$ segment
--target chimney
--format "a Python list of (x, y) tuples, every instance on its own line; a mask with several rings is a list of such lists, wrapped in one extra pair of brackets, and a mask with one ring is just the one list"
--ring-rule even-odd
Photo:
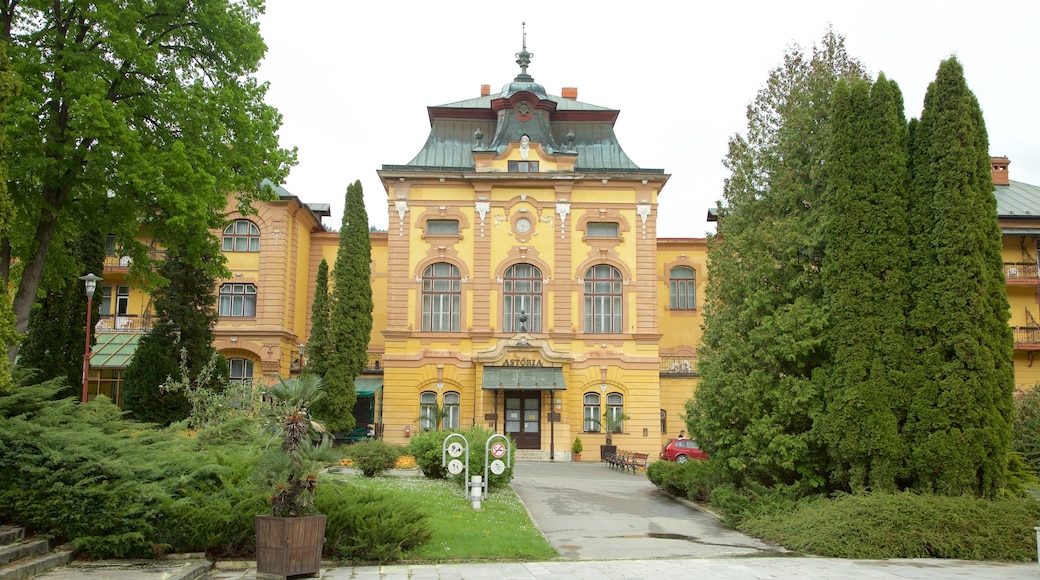
[(488, 84), (482, 84), (480, 88), (480, 96), (489, 96), (490, 94), (490, 85)]
[(577, 100), (578, 94), (578, 89), (575, 87), (563, 87), (561, 96), (565, 99), (573, 100)]
[(1009, 186), (1009, 179), (1008, 166), (1010, 162), (1007, 157), (991, 157), (991, 177), (994, 186)]

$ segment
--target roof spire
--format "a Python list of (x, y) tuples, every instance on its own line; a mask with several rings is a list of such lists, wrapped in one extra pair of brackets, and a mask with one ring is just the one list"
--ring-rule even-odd
[(532, 76), (527, 73), (527, 69), (530, 64), (530, 60), (534, 56), (533, 53), (529, 53), (526, 48), (526, 22), (522, 22), (523, 35), (522, 44), (522, 51), (516, 54), (517, 58), (516, 63), (520, 66), (521, 72), (514, 80), (520, 82), (531, 82), (534, 80)]

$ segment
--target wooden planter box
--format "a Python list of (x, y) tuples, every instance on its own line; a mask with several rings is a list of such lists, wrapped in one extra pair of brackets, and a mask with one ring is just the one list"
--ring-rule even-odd
[(257, 572), (261, 573), (286, 576), (317, 574), (320, 568), (326, 521), (326, 515), (285, 518), (266, 515), (256, 515), (255, 519)]

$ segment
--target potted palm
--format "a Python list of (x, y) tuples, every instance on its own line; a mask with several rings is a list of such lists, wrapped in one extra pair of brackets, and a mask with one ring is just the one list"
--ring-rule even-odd
[(272, 437), (261, 460), (257, 477), (272, 490), (269, 499), (272, 509), (271, 515), (255, 515), (257, 572), (285, 576), (319, 573), (326, 520), (326, 515), (312, 514), (319, 471), (336, 457), (323, 426), (310, 418), (309, 407), (324, 396), (321, 378), (313, 375), (302, 375), (287, 379), (281, 379), (266, 391), (272, 402), (266, 414), (269, 419)]
[(606, 433), (605, 438), (605, 444), (600, 446), (601, 451), (600, 456), (602, 462), (609, 456), (617, 453), (617, 446), (613, 444), (612, 435), (623, 431), (623, 422), (631, 418), (624, 413), (613, 410), (604, 411), (602, 425)]
[(572, 445), (572, 457), (573, 461), (580, 462), (581, 460), (581, 454), (583, 450), (583, 446), (581, 441), (579, 437), (576, 437)]

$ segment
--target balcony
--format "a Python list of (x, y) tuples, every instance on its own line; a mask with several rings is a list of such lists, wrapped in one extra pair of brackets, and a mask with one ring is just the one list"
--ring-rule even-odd
[(697, 376), (697, 356), (661, 356), (660, 365), (660, 376), (687, 376), (692, 377)]
[[(132, 263), (131, 256), (122, 256), (116, 253), (105, 256), (104, 267), (105, 271), (128, 271)], [(147, 253), (150, 260), (161, 261), (165, 259), (166, 254), (166, 250), (151, 250)]]
[(136, 315), (122, 314), (118, 315), (108, 314), (102, 314), (95, 325), (95, 332), (99, 333), (106, 332), (141, 333), (147, 333), (151, 331), (154, 316), (150, 315)]
[(365, 374), (383, 374), (383, 366), (381, 362), (382, 353), (368, 353), (366, 367), (362, 372)]
[(1004, 274), (1008, 285), (1036, 285), (1040, 284), (1040, 274), (1038, 274), (1038, 267), (1036, 262), (1004, 262)]

